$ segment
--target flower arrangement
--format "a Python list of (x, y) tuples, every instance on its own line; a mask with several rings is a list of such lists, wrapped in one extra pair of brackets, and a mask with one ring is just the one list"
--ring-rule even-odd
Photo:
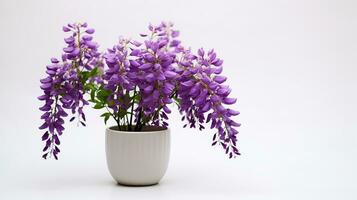
[(63, 50), (61, 61), (53, 57), (46, 70), (47, 77), (40, 80), (43, 94), (37, 98), (45, 103), (39, 109), (43, 112), (41, 119), (45, 122), (38, 128), (45, 131), (41, 138), (45, 143), (43, 158), (53, 157), (58, 160), (60, 137), (64, 130), (64, 119), (71, 113), (70, 122), (75, 120), (85, 127), (86, 117), (82, 109), (91, 102), (94, 109), (104, 109), (102, 116), (106, 124), (111, 117), (115, 122), (118, 130), (133, 131), (140, 131), (145, 125), (151, 125), (168, 127), (168, 116), (171, 112), (168, 104), (176, 104), (182, 116), (182, 121), (186, 121), (185, 127), (204, 129), (204, 123), (210, 123), (210, 129), (216, 128), (216, 132), (213, 136), (213, 145), (221, 145), (230, 158), (240, 154), (237, 148), (237, 129), (240, 125), (231, 118), (240, 113), (224, 106), (236, 103), (236, 99), (229, 97), (231, 90), (228, 86), (223, 84), (227, 78), (221, 75), (223, 60), (218, 58), (213, 49), (206, 52), (201, 47), (195, 55), (189, 48), (185, 48), (178, 39), (179, 31), (173, 29), (173, 23), (162, 23), (156, 26), (148, 25), (149, 33), (139, 35), (144, 39), (143, 43), (130, 39), (120, 38), (118, 43), (103, 53), (98, 51), (99, 45), (93, 39), (94, 29), (88, 28), (87, 23), (77, 23), (64, 26), (63, 31), (71, 34), (63, 40), (67, 45)]

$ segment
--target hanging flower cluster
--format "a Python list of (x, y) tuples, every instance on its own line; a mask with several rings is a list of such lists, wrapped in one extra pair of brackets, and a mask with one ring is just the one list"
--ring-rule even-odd
[(87, 81), (94, 82), (90, 78), (95, 76), (101, 66), (100, 61), (101, 54), (97, 52), (98, 44), (92, 41), (92, 36), (94, 29), (88, 28), (86, 23), (82, 24), (69, 24), (63, 27), (63, 32), (71, 32), (70, 36), (64, 39), (66, 46), (63, 50), (62, 62), (55, 58), (51, 58), (51, 64), (46, 67), (46, 71), (47, 77), (40, 80), (43, 94), (37, 98), (46, 103), (39, 109), (44, 112), (40, 118), (45, 122), (38, 128), (45, 130), (42, 139), (45, 143), (43, 158), (53, 156), (57, 159), (57, 155), (60, 151), (58, 147), (60, 144), (59, 136), (63, 133), (64, 118), (68, 116), (68, 109), (73, 115), (70, 122), (77, 118), (79, 124), (85, 125), (86, 118), (83, 112), (83, 106), (88, 105), (88, 101), (84, 99), (85, 90), (84, 86)]
[(204, 129), (204, 123), (211, 123), (210, 129), (216, 128), (217, 130), (213, 137), (213, 141), (212, 145), (221, 144), (230, 158), (236, 155), (241, 155), (236, 147), (237, 138), (236, 136), (238, 132), (234, 127), (239, 127), (240, 124), (232, 120), (231, 117), (239, 114), (240, 112), (224, 107), (224, 104), (229, 105), (236, 103), (236, 98), (231, 98), (227, 96), (231, 93), (231, 89), (227, 85), (223, 85), (227, 78), (225, 76), (221, 76), (223, 60), (219, 59), (213, 49), (206, 54), (202, 48), (198, 50), (197, 55), (192, 54), (189, 50), (183, 51), (180, 61), (177, 63), (179, 67), (177, 71), (180, 74), (178, 82), (180, 83), (177, 94), (180, 101), (179, 108), (181, 113), (184, 114), (182, 120), (187, 120), (190, 128), (194, 128), (198, 125), (200, 130)]
[[(48, 66), (46, 72), (49, 76), (41, 81), (41, 89), (45, 92), (39, 99), (45, 101), (45, 105), (39, 109), (45, 112), (41, 118), (46, 122), (39, 129), (47, 129), (42, 138), (46, 142), (44, 158), (51, 154), (57, 159), (59, 141), (58, 137), (63, 131), (63, 118), (67, 116), (66, 110), (70, 110), (78, 116), (79, 122), (84, 125), (85, 119), (83, 108), (89, 101), (93, 103), (95, 109), (106, 109), (102, 116), (105, 122), (112, 117), (116, 123), (118, 130), (133, 131), (139, 131), (145, 126), (151, 125), (168, 127), (168, 116), (171, 112), (168, 105), (174, 103), (178, 105), (183, 120), (187, 121), (184, 127), (204, 129), (205, 123), (210, 123), (210, 129), (216, 129), (212, 145), (221, 145), (230, 158), (240, 154), (237, 148), (237, 129), (240, 125), (231, 118), (240, 113), (225, 106), (237, 103), (236, 99), (229, 97), (231, 90), (228, 86), (223, 84), (227, 78), (221, 75), (223, 60), (219, 59), (213, 49), (206, 53), (201, 47), (195, 55), (190, 49), (184, 47), (178, 39), (179, 31), (173, 29), (173, 23), (162, 23), (156, 26), (149, 25), (149, 34), (140, 34), (144, 39), (143, 43), (130, 39), (120, 38), (118, 43), (102, 54), (97, 51), (98, 46), (92, 39), (93, 29), (87, 28), (87, 23), (83, 24), (73, 24), (63, 27), (64, 32), (72, 32), (71, 36), (65, 39), (67, 46), (62, 57), (62, 62), (52, 58), (52, 64)], [(73, 116), (70, 121), (74, 120)]]

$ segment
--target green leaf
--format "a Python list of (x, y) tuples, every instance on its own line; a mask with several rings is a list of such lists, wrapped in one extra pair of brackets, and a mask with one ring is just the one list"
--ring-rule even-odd
[(96, 67), (90, 71), (81, 71), (80, 74), (81, 79), (80, 77), (80, 79), (83, 84), (85, 84), (89, 78), (94, 77), (99, 74), (99, 71), (97, 67)]
[(141, 98), (140, 94), (136, 94), (133, 98), (134, 98), (134, 103), (139, 103)]
[(90, 92), (95, 91), (96, 91), (97, 88), (96, 87), (93, 83), (88, 83), (84, 85), (84, 89), (87, 91), (92, 91)]
[(104, 105), (100, 103), (98, 103), (92, 108), (96, 109), (100, 109), (104, 107)]
[(94, 99), (94, 100), (91, 99), (87, 101), (91, 102), (97, 104), (97, 103), (101, 103), (101, 102)]
[(110, 117), (110, 113), (109, 112), (105, 112), (107, 113), (102, 113), (104, 114), (100, 115), (100, 117), (104, 117), (109, 115)]
[(106, 103), (107, 99), (110, 94), (110, 91), (103, 89), (99, 89), (96, 96), (98, 100), (104, 103)]
[(88, 79), (90, 75), (90, 72), (86, 71), (82, 71), (81, 73), (80, 71), (80, 75), (82, 83), (86, 82)]
[(90, 98), (92, 102), (95, 101), (96, 101), (95, 98), (95, 93), (96, 91), (95, 90), (91, 90), (90, 94)]
[(108, 120), (110, 117), (111, 116), (105, 116), (104, 119), (104, 123), (106, 124)]
[(98, 67), (96, 67), (92, 69), (89, 74), (89, 77), (93, 77), (99, 74), (99, 72)]
[(109, 112), (105, 112), (107, 113), (104, 113), (100, 116), (103, 117), (104, 117), (104, 123), (106, 124), (111, 115)]

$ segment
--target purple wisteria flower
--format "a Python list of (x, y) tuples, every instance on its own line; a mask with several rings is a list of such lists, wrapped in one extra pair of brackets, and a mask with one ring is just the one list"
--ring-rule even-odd
[(86, 119), (83, 110), (83, 106), (88, 105), (88, 101), (84, 99), (85, 90), (84, 85), (89, 79), (93, 69), (102, 66), (100, 63), (100, 53), (97, 52), (98, 44), (92, 41), (92, 34), (94, 33), (94, 29), (88, 28), (86, 23), (81, 24), (69, 24), (63, 27), (63, 32), (71, 32), (70, 36), (64, 39), (66, 46), (63, 50), (61, 63), (57, 58), (51, 58), (51, 64), (46, 67), (47, 78), (41, 79), (41, 85), (40, 87), (43, 91), (43, 95), (39, 96), (38, 99), (46, 103), (39, 109), (44, 112), (41, 118), (44, 122), (39, 128), (45, 130), (42, 139), (45, 143), (43, 158), (46, 158), (53, 155), (55, 159), (58, 159), (57, 155), (60, 151), (58, 147), (60, 144), (59, 136), (64, 132), (64, 118), (68, 116), (67, 110), (70, 110), (74, 116), (69, 120), (72, 121), (77, 117), (79, 123), (85, 126)]
[(181, 42), (172, 38), (176, 37), (178, 32), (171, 30), (173, 24), (169, 23), (162, 23), (158, 26), (149, 25), (150, 37), (144, 41), (144, 46), (139, 49), (139, 58), (136, 60), (139, 66), (133, 66), (132, 70), (135, 74), (135, 81), (140, 90), (141, 98), (139, 105), (136, 111), (143, 114), (145, 119), (144, 123), (151, 121), (151, 124), (159, 126), (160, 125), (166, 127), (168, 126), (167, 120), (168, 118), (167, 114), (171, 113), (171, 111), (167, 105), (173, 102), (172, 98), (176, 91), (174, 90), (176, 86), (178, 74), (175, 71), (175, 61), (176, 55), (174, 51), (175, 47)]
[(197, 128), (201, 130), (205, 129), (205, 124), (210, 123), (210, 128), (216, 130), (213, 139), (212, 145), (221, 145), (230, 158), (240, 154), (237, 148), (237, 128), (241, 125), (232, 118), (240, 113), (227, 106), (237, 103), (235, 98), (230, 97), (231, 90), (228, 85), (224, 84), (227, 78), (221, 74), (223, 70), (223, 60), (218, 57), (213, 49), (206, 52), (201, 48), (195, 53), (183, 46), (178, 38), (179, 34), (178, 30), (173, 29), (173, 23), (163, 23), (156, 26), (148, 25), (149, 33), (139, 34), (143, 38), (143, 42), (125, 38), (120, 38), (117, 44), (102, 53), (97, 52), (98, 44), (92, 41), (92, 36), (94, 29), (87, 28), (87, 24), (73, 24), (63, 27), (64, 32), (72, 32), (71, 36), (65, 39), (66, 45), (61, 63), (56, 59), (52, 59), (52, 64), (47, 67), (48, 77), (41, 80), (41, 89), (45, 92), (39, 99), (45, 101), (45, 105), (39, 109), (45, 112), (41, 118), (45, 120), (40, 129), (47, 129), (42, 138), (46, 142), (44, 158), (51, 154), (57, 159), (59, 141), (58, 137), (64, 130), (63, 124), (68, 110), (77, 115), (80, 123), (84, 125), (85, 117), (82, 108), (90, 102), (94, 103), (94, 109), (106, 109), (102, 116), (106, 124), (108, 119), (112, 118), (116, 123), (118, 130), (133, 131), (139, 131), (145, 126), (150, 125), (168, 127), (168, 121), (171, 111), (168, 105), (173, 103), (177, 104), (183, 120), (188, 121), (183, 127)]
[(189, 50), (183, 50), (182, 55), (179, 62), (177, 62), (178, 66), (177, 72), (180, 74), (179, 82), (178, 97), (180, 102), (179, 107), (181, 113), (184, 114), (182, 120), (187, 120), (190, 128), (194, 128), (198, 125), (200, 130), (204, 129), (204, 123), (208, 123), (211, 122), (210, 129), (216, 128), (217, 130), (213, 137), (213, 141), (212, 145), (221, 144), (231, 159), (235, 155), (240, 155), (240, 154), (236, 146), (237, 140), (236, 136), (238, 132), (235, 128), (241, 125), (230, 118), (239, 114), (239, 112), (225, 107), (224, 104), (229, 105), (236, 103), (236, 98), (230, 98), (229, 95), (231, 90), (227, 85), (223, 85), (227, 78), (221, 75), (223, 60), (219, 59), (213, 49), (206, 54), (202, 48), (198, 50), (197, 55), (195, 55)]

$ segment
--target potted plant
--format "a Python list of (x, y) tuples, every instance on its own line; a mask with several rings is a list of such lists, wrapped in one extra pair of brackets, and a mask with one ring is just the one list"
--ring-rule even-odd
[(217, 129), (213, 136), (213, 145), (220, 145), (230, 158), (240, 154), (236, 146), (239, 123), (235, 122), (232, 118), (240, 113), (224, 106), (236, 103), (236, 99), (229, 97), (231, 90), (228, 86), (223, 84), (227, 78), (221, 75), (223, 60), (219, 59), (214, 51), (210, 50), (206, 53), (201, 47), (195, 55), (189, 48), (185, 48), (178, 39), (179, 31), (174, 30), (172, 23), (162, 23), (156, 26), (149, 25), (149, 34), (139, 34), (144, 39), (143, 43), (130, 39), (120, 38), (118, 43), (104, 53), (98, 52), (98, 45), (93, 39), (94, 29), (87, 27), (87, 23), (77, 23), (64, 26), (63, 31), (71, 34), (63, 40), (66, 44), (61, 60), (52, 57), (51, 62), (46, 68), (47, 77), (40, 80), (43, 94), (37, 98), (45, 103), (40, 109), (43, 113), (41, 117), (44, 122), (39, 128), (44, 131), (42, 139), (45, 143), (43, 158), (53, 157), (58, 160), (60, 137), (64, 130), (64, 120), (70, 113), (71, 117), (69, 121), (76, 121), (85, 127), (86, 118), (82, 108), (93, 102), (93, 109), (104, 109), (102, 116), (105, 123), (111, 118), (115, 122), (115, 126), (109, 126), (106, 130), (106, 152), (108, 168), (114, 179), (119, 183), (129, 185), (149, 185), (158, 183), (165, 173), (168, 164), (170, 147), (170, 132), (168, 121), (168, 115), (171, 111), (168, 104), (176, 104), (182, 116), (182, 121), (186, 121), (185, 127), (204, 129), (204, 123), (210, 123), (210, 129)]

